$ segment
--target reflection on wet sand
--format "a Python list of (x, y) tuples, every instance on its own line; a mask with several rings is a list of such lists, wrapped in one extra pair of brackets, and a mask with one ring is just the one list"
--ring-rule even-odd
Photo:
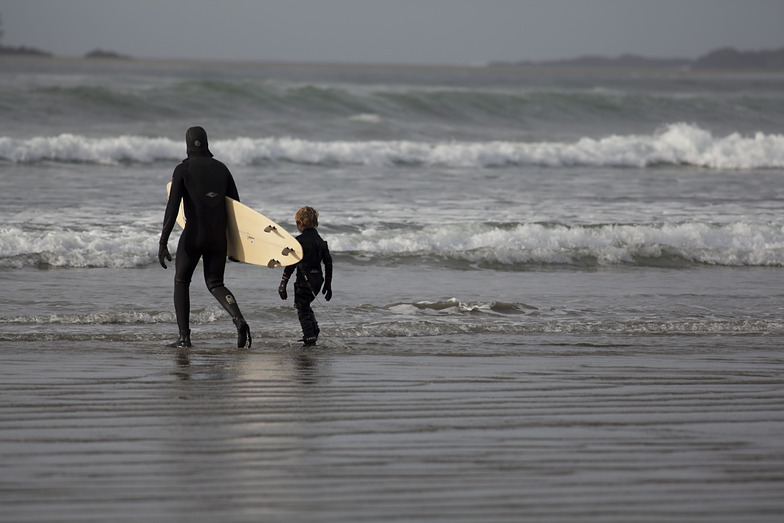
[(6, 354), (0, 412), (0, 460), (3, 464), (0, 514), (3, 520), (50, 521), (58, 518), (115, 520), (118, 513), (149, 520), (240, 521), (344, 521), (517, 521), (528, 515), (539, 521), (590, 520), (664, 520), (689, 514), (692, 520), (731, 521), (781, 512), (782, 374), (776, 369), (777, 349), (759, 349), (751, 359), (727, 349), (698, 355), (652, 349), (592, 350), (589, 346), (554, 348), (520, 347), (518, 354), (421, 355), (347, 354), (330, 348), (251, 351), (202, 348), (174, 352), (140, 346), (118, 355), (88, 342), (78, 350)]

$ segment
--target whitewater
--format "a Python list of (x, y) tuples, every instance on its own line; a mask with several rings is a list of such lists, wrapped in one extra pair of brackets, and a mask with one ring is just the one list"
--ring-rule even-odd
[[(0, 57), (0, 398), (0, 520), (407, 521), (774, 521), (782, 513), (784, 401), (784, 292), (780, 286), (784, 257), (784, 75), (761, 73), (472, 67), (468, 68), (163, 62)], [(191, 285), (193, 349), (174, 352), (173, 271), (160, 268), (157, 255), (168, 181), (185, 154), (184, 131), (194, 124), (208, 130), (211, 151), (232, 171), (242, 200), (293, 233), (295, 210), (307, 204), (320, 210), (320, 231), (335, 258), (334, 299), (313, 303), (321, 329), (318, 348), (303, 349), (294, 305), (276, 294), (282, 270), (228, 262), (225, 277), (252, 329), (253, 349), (238, 352), (233, 322), (205, 289), (199, 268)], [(176, 251), (177, 228), (168, 247)]]
[[(561, 167), (568, 166), (644, 167), (660, 165), (682, 165), (719, 169), (784, 168), (784, 134), (768, 135), (759, 132), (751, 136), (743, 136), (738, 133), (716, 138), (708, 131), (686, 123), (668, 124), (650, 136), (609, 136), (597, 139), (585, 137), (574, 143), (543, 142), (535, 143), (507, 142), (439, 142), (382, 141), (354, 142), (344, 141), (318, 142), (289, 137), (257, 138), (240, 137), (230, 140), (215, 140), (214, 145), (226, 161), (234, 165), (249, 165), (268, 162), (286, 162), (321, 165), (343, 164), (376, 167), (403, 164), (430, 166), (474, 167), (535, 166)], [(107, 138), (91, 138), (70, 134), (62, 134), (57, 136), (32, 138), (21, 140), (0, 136), (0, 159), (18, 163), (31, 163), (43, 161), (79, 162), (111, 165), (126, 162), (146, 163), (166, 160), (175, 161), (183, 154), (178, 140), (137, 136), (122, 136)]]

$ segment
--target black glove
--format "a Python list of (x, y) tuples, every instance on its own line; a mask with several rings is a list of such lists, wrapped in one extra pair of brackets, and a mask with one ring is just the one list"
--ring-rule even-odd
[(279, 295), (283, 301), (287, 299), (287, 292), (286, 288), (289, 278), (289, 277), (284, 274), (284, 275), (281, 280), (278, 290)]
[(332, 297), (332, 294), (331, 279), (329, 279), (325, 281), (322, 292), (325, 296), (326, 301), (330, 301)]
[(159, 245), (158, 258), (161, 266), (165, 269), (167, 269), (167, 264), (166, 266), (165, 260), (172, 261), (172, 257), (170, 254), (166, 243), (161, 242)]

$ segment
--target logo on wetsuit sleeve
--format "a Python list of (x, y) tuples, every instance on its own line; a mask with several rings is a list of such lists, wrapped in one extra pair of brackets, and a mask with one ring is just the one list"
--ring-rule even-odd
[(218, 194), (214, 192), (210, 192), (205, 194), (207, 195), (206, 196), (210, 198), (214, 198), (218, 196)]
[(232, 294), (228, 294), (227, 296), (226, 294), (226, 300), (229, 305), (230, 303), (230, 305), (235, 303), (235, 299)]

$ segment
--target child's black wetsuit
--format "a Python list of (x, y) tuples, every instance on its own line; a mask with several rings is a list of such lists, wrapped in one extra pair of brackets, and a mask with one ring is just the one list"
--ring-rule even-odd
[(194, 148), (188, 139), (188, 158), (175, 168), (168, 203), (165, 211), (161, 242), (165, 245), (175, 224), (181, 199), (184, 207), (186, 226), (179, 239), (175, 263), (176, 271), (175, 276), (174, 303), (181, 339), (189, 334), (189, 285), (199, 260), (203, 259), (204, 275), (207, 288), (232, 317), (239, 329), (244, 320), (234, 297), (224, 285), (223, 280), (227, 254), (227, 238), (226, 233), (227, 221), (225, 196), (239, 200), (237, 188), (229, 170), (224, 164), (213, 158), (206, 146), (206, 133), (201, 148)]
[[(296, 267), (297, 275), (294, 286), (295, 292), (294, 300), (304, 337), (305, 343), (314, 343), (319, 333), (319, 328), (313, 311), (310, 305), (320, 291), (325, 280), (331, 281), (333, 269), (332, 257), (329, 251), (327, 242), (322, 239), (315, 228), (310, 228), (305, 230), (296, 238), (303, 247), (303, 259), (295, 265), (287, 266), (284, 270), (284, 279), (288, 280)], [(325, 266), (323, 275), (321, 267), (322, 262)]]

